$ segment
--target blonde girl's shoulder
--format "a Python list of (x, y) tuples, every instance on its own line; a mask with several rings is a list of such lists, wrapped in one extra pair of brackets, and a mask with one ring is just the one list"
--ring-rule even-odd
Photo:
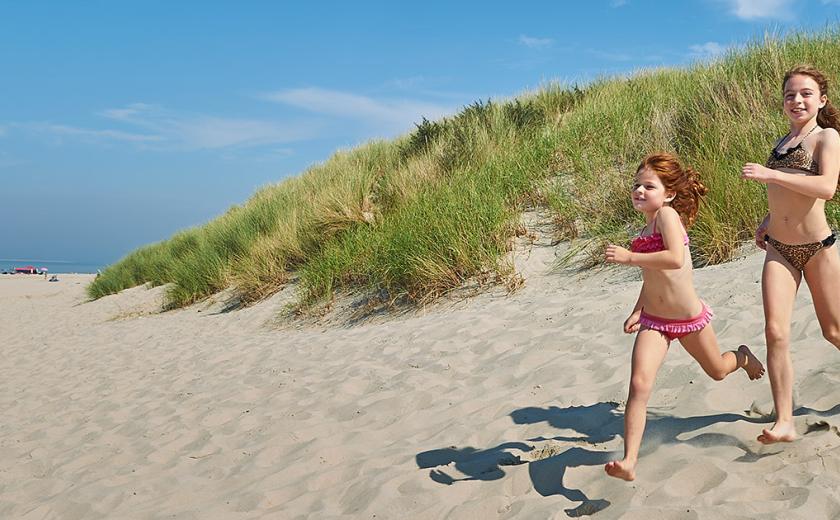
[(823, 129), (818, 133), (819, 141), (822, 143), (828, 143), (835, 144), (840, 142), (840, 133), (834, 128), (829, 127)]

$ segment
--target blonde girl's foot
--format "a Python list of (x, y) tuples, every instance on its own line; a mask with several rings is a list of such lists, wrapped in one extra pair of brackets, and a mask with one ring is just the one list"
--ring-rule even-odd
[(635, 478), (635, 463), (631, 463), (625, 459), (618, 461), (611, 461), (605, 465), (605, 470), (607, 474), (613, 477), (622, 479), (626, 481), (633, 481)]
[(772, 444), (780, 442), (792, 442), (796, 440), (797, 436), (794, 426), (792, 422), (781, 423), (777, 422), (771, 429), (763, 429), (762, 434), (757, 437), (758, 441), (764, 444)]
[(765, 374), (765, 369), (763, 365), (760, 361), (751, 351), (746, 345), (739, 345), (738, 352), (742, 353), (745, 357), (745, 361), (741, 368), (743, 368), (748, 375), (750, 380), (755, 380), (760, 378)]

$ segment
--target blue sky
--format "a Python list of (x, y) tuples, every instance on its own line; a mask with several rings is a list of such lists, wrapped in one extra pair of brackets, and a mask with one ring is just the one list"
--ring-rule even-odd
[(584, 83), (601, 75), (623, 74), (646, 67), (678, 66), (706, 59), (772, 31), (821, 29), (840, 20), (840, 0), (691, 0), (675, 2), (630, 0), (484, 2), (290, 2), (142, 1), (27, 2), (0, 0), (0, 258), (111, 263), (140, 245), (168, 238), (177, 230), (201, 224), (244, 201), (259, 187), (292, 176), (329, 157), (335, 149), (351, 147), (373, 138), (390, 138), (411, 130), (420, 117), (438, 118), (478, 99), (511, 97), (550, 81)]

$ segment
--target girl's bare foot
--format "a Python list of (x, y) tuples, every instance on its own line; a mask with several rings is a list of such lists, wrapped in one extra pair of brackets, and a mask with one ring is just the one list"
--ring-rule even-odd
[(745, 362), (743, 366), (741, 366), (746, 372), (750, 380), (755, 380), (761, 378), (765, 371), (763, 364), (760, 361), (751, 351), (746, 345), (740, 345), (737, 350), (745, 356)]
[(605, 465), (605, 470), (610, 476), (628, 481), (633, 481), (635, 478), (635, 463), (630, 463), (626, 459), (619, 461), (611, 461)]
[(777, 422), (770, 430), (766, 429), (762, 429), (762, 434), (757, 437), (758, 441), (764, 444), (771, 444), (779, 442), (791, 442), (797, 439), (797, 435), (794, 426), (792, 422), (781, 423)]

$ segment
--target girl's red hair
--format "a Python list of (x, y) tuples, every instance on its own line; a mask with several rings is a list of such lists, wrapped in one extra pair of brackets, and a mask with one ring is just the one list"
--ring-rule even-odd
[(691, 167), (682, 165), (676, 157), (668, 153), (661, 152), (648, 155), (640, 163), (637, 172), (647, 169), (656, 174), (663, 184), (666, 190), (675, 193), (674, 199), (670, 202), (670, 206), (676, 210), (686, 228), (690, 227), (694, 223), (699, 207), (700, 199), (709, 191), (699, 180), (699, 174)]

